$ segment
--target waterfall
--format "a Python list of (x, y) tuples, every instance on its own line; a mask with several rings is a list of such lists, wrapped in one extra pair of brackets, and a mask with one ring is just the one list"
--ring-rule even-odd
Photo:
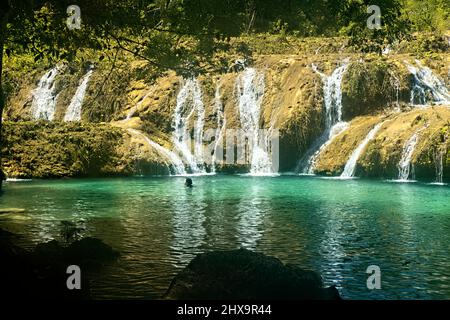
[(163, 147), (149, 138), (143, 133), (137, 130), (133, 129), (127, 129), (132, 134), (138, 135), (142, 137), (146, 141), (148, 145), (156, 150), (159, 154), (167, 159), (170, 163), (169, 169), (171, 174), (180, 175), (185, 175), (186, 173), (183, 162), (181, 160), (175, 153)]
[(93, 67), (91, 64), (88, 71), (82, 78), (74, 96), (73, 97), (67, 109), (64, 119), (64, 121), (81, 121), (81, 110), (84, 98), (87, 88), (89, 80), (93, 72)]
[(258, 72), (253, 68), (248, 67), (236, 78), (236, 90), (238, 97), (238, 105), (241, 127), (245, 135), (249, 142), (250, 165), (250, 174), (255, 175), (269, 175), (273, 174), (272, 166), (272, 162), (268, 152), (267, 137), (261, 135), (260, 124), (260, 120), (261, 106), (265, 89), (264, 74)]
[(57, 75), (60, 70), (58, 66), (56, 66), (44, 74), (39, 81), (38, 86), (33, 92), (33, 98), (31, 110), (32, 115), (33, 119), (38, 120), (47, 120), (52, 121), (54, 118), (57, 97), (55, 94), (55, 79)]
[(400, 88), (401, 84), (399, 79), (395, 74), (394, 72), (390, 71), (389, 72), (389, 73), (391, 77), (394, 81), (390, 83), (393, 85), (393, 86), (395, 90), (395, 97), (396, 101), (395, 102), (395, 106), (394, 110), (397, 112), (401, 112), (399, 97), (400, 99)]
[[(223, 105), (221, 101), (220, 88), (220, 83), (218, 83), (216, 87), (215, 95), (214, 100), (214, 104), (216, 112), (217, 122), (217, 126), (215, 134), (215, 140), (211, 166), (211, 172), (214, 173), (216, 172), (217, 153), (223, 156), (223, 148), (222, 150), (220, 150), (223, 146), (220, 142), (223, 138), (223, 133), (226, 127), (226, 120), (225, 115), (223, 111)], [(217, 150), (222, 151), (221, 153)]]
[(450, 94), (447, 89), (444, 82), (437, 77), (428, 67), (422, 66), (418, 60), (415, 61), (417, 67), (410, 64), (405, 61), (405, 63), (409, 71), (413, 75), (414, 83), (411, 92), (410, 105), (417, 105), (421, 106), (433, 103), (436, 104), (450, 104)]
[(442, 151), (436, 151), (435, 158), (436, 177), (435, 185), (436, 184), (442, 185), (443, 183), (443, 164), (444, 152)]
[(325, 130), (321, 136), (313, 143), (299, 164), (299, 168), (305, 174), (313, 174), (316, 162), (322, 150), (324, 150), (333, 140), (339, 134), (348, 127), (348, 124), (342, 120), (342, 94), (341, 85), (343, 77), (349, 65), (349, 59), (344, 60), (342, 65), (335, 69), (332, 74), (328, 76), (319, 71), (316, 65), (312, 64), (312, 69), (321, 76), (323, 84), (324, 103), (325, 111)]
[(354, 151), (347, 162), (343, 171), (340, 177), (343, 178), (349, 178), (353, 177), (355, 172), (357, 161), (367, 145), (375, 136), (376, 134), (384, 123), (385, 122), (383, 122), (376, 125), (375, 126), (375, 127), (371, 129), (365, 138), (358, 146)]
[[(205, 112), (204, 105), (202, 99), (202, 93), (199, 82), (196, 78), (186, 79), (177, 97), (177, 104), (175, 110), (173, 140), (175, 146), (181, 153), (186, 160), (192, 173), (207, 173), (204, 169), (203, 152), (203, 132)], [(191, 138), (189, 132), (189, 121), (193, 116), (195, 112), (196, 116), (196, 120), (194, 124), (194, 155), (191, 150)]]
[(416, 132), (406, 142), (403, 148), (402, 155), (399, 163), (398, 164), (398, 168), (399, 172), (398, 176), (398, 180), (403, 181), (407, 181), (409, 177), (411, 168), (411, 163), (413, 154), (419, 138), (418, 133), (419, 132)]

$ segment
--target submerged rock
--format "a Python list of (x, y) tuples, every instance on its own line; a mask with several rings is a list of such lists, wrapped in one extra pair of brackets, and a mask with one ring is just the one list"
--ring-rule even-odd
[(99, 239), (88, 237), (71, 243), (68, 247), (65, 247), (55, 240), (37, 245), (33, 253), (35, 261), (41, 265), (57, 265), (66, 266), (74, 264), (79, 266), (87, 271), (95, 270), (103, 265), (114, 261), (118, 258), (120, 254), (109, 246)]
[(192, 260), (187, 267), (174, 278), (164, 297), (166, 299), (209, 299), (214, 300), (227, 299), (320, 299), (327, 300), (340, 299), (339, 293), (335, 287), (323, 288), (321, 276), (312, 271), (304, 270), (292, 265), (284, 265), (279, 259), (244, 249), (229, 251), (218, 251), (201, 254)]
[(39, 244), (35, 247), (34, 254), (41, 259), (47, 261), (52, 261), (54, 262), (63, 260), (64, 254), (64, 247), (63, 247), (55, 240)]
[(119, 257), (119, 253), (99, 239), (88, 237), (82, 239), (78, 241), (73, 242), (66, 250), (66, 257), (77, 260), (83, 261), (106, 262), (113, 261)]

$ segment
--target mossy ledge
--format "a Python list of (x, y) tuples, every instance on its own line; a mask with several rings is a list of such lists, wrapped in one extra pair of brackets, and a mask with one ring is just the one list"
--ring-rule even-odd
[(105, 123), (100, 124), (90, 123), (66, 123), (39, 121), (37, 122), (5, 122), (3, 128), (4, 141), (2, 147), (3, 161), (5, 173), (9, 178), (52, 178), (77, 177), (128, 176), (138, 173), (147, 174), (167, 174), (167, 168), (164, 163), (158, 160), (158, 156), (141, 141), (136, 141), (124, 130)]

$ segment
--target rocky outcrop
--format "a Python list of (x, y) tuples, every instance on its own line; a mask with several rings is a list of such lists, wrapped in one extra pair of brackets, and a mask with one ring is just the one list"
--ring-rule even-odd
[(372, 115), (390, 108), (400, 108), (400, 106), (408, 105), (410, 101), (410, 84), (412, 81), (412, 76), (401, 62), (394, 60), (369, 58), (362, 61), (357, 61), (350, 64), (343, 80), (342, 87), (342, 103), (345, 107), (343, 110), (343, 120), (348, 121), (358, 116), (365, 115)]
[[(48, 131), (44, 140), (39, 133), (15, 136), (23, 125), (15, 121), (29, 120), (30, 92), (45, 69), (34, 70), (19, 84), (23, 88), (10, 97), (5, 119), (14, 120), (5, 126), (6, 152), (13, 149), (16, 156), (6, 153), (5, 172), (9, 177), (52, 177), (92, 175), (94, 171), (99, 175), (170, 174), (168, 161), (140, 135), (130, 133), (129, 129), (137, 130), (167, 150), (173, 150), (174, 114), (183, 79), (174, 72), (147, 75), (147, 62), (120, 57), (120, 65), (109, 74), (110, 68), (98, 63), (89, 85), (83, 106), (83, 125), (72, 124), (71, 129), (61, 133), (59, 140), (68, 141), (69, 148), (60, 148)], [(279, 129), (279, 172), (294, 171), (299, 161), (326, 128), (324, 105), (323, 78), (311, 68), (313, 63), (323, 75), (329, 75), (347, 58), (350, 62), (342, 80), (342, 120), (350, 123), (350, 127), (321, 153), (315, 169), (316, 174), (335, 175), (340, 173), (348, 157), (377, 119), (383, 118), (408, 119), (408, 115), (418, 109), (410, 105), (414, 80), (404, 61), (414, 62), (415, 57), (404, 53), (390, 54), (385, 56), (363, 55), (336, 49), (335, 44), (301, 43), (294, 54), (256, 54), (245, 62), (264, 74), (264, 95), (262, 100), (259, 125), (261, 129)], [(238, 129), (242, 127), (236, 87), (242, 72), (243, 63), (239, 68), (224, 69), (220, 72), (207, 69), (197, 77), (201, 87), (204, 110), (204, 130), (217, 130), (218, 116), (216, 96), (218, 91), (227, 129)], [(386, 137), (384, 144), (377, 138), (367, 146), (358, 162), (357, 175), (372, 177), (394, 177), (404, 139), (413, 132), (409, 129), (398, 134), (400, 138), (393, 142), (394, 136)], [(98, 166), (98, 159), (88, 159), (95, 169), (89, 169), (72, 150), (71, 141), (61, 136), (85, 131), (90, 122), (108, 121), (98, 126), (99, 131), (114, 131), (109, 126), (118, 127), (116, 135), (103, 144), (109, 150), (101, 156), (108, 162)], [(424, 133), (417, 150), (435, 150), (414, 155), (416, 178), (432, 179), (435, 174), (436, 152), (448, 154), (446, 134)], [(80, 76), (84, 74), (87, 63), (77, 65), (72, 63), (64, 67), (66, 71), (57, 78), (58, 99), (55, 120), (61, 120)], [(423, 59), (423, 63), (448, 84), (448, 53), (436, 53), (430, 58)], [(233, 173), (249, 172), (250, 164), (228, 163), (216, 165), (216, 172)], [(429, 123), (435, 132), (446, 130), (447, 114), (444, 109), (435, 107), (436, 112), (443, 115), (430, 118)], [(194, 115), (187, 124), (189, 137), (194, 138), (194, 125), (197, 119)], [(445, 155), (443, 163), (444, 178), (450, 170), (450, 162)], [(377, 136), (394, 130), (389, 121)], [(95, 145), (94, 141), (84, 138), (77, 142), (84, 146)], [(216, 141), (210, 136), (204, 143), (205, 150)], [(55, 125), (44, 125), (53, 130), (57, 127), (66, 128), (67, 124), (59, 123)], [(49, 153), (40, 147), (48, 143), (55, 152)], [(98, 155), (101, 150), (94, 148), (89, 155)], [(69, 169), (65, 162), (71, 163)], [(102, 81), (107, 75), (109, 80)]]
[(449, 106), (433, 106), (435, 107), (413, 109), (407, 112), (394, 113), (383, 116), (374, 116), (358, 117), (350, 122), (349, 128), (336, 137), (330, 145), (322, 152), (316, 168), (317, 173), (328, 175), (340, 175), (352, 152), (363, 139), (375, 124), (385, 121), (374, 139), (368, 144), (358, 160), (356, 175), (362, 177), (380, 177), (388, 179), (397, 179), (399, 172), (398, 166), (405, 143), (416, 133), (418, 134), (418, 141), (413, 151), (411, 162), (413, 168), (411, 174), (413, 178), (426, 181), (434, 181), (436, 177), (436, 166), (440, 165), (436, 158), (436, 153), (442, 153), (443, 176), (448, 178), (450, 174), (450, 145), (449, 132), (450, 110)]
[(167, 174), (167, 167), (155, 152), (149, 149), (144, 140), (136, 140), (126, 131), (108, 124), (74, 123), (41, 122), (5, 122), (3, 127), (4, 137), (2, 146), (3, 164), (6, 175), (10, 178), (50, 178), (73, 177), (89, 177), (142, 174)]
[(218, 251), (201, 254), (192, 260), (187, 267), (174, 278), (164, 297), (166, 299), (236, 300), (247, 299), (289, 299), (314, 299), (329, 300), (340, 299), (339, 293), (335, 287), (323, 288), (321, 277), (316, 272), (304, 270), (292, 265), (285, 265), (278, 259), (243, 249), (231, 251)]

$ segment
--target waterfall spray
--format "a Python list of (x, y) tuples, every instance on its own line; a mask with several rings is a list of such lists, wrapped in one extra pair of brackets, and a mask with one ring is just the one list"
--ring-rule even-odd
[(340, 177), (343, 178), (350, 178), (354, 176), (356, 168), (357, 162), (367, 145), (375, 136), (384, 123), (385, 122), (383, 122), (378, 124), (373, 128), (371, 129), (365, 138), (358, 146), (353, 152), (346, 164), (344, 169)]
[(236, 90), (238, 97), (238, 105), (241, 127), (249, 141), (250, 161), (250, 174), (255, 175), (273, 175), (272, 161), (269, 155), (269, 148), (266, 137), (261, 135), (260, 122), (261, 106), (263, 99), (265, 87), (264, 78), (264, 74), (259, 72), (253, 68), (248, 67), (236, 78)]
[(58, 74), (60, 70), (60, 66), (56, 66), (44, 74), (39, 81), (38, 86), (33, 92), (33, 98), (31, 110), (32, 115), (33, 119), (38, 120), (46, 120), (53, 121), (55, 112), (57, 97), (55, 91), (55, 79)]
[(444, 152), (441, 150), (437, 150), (435, 154), (435, 163), (436, 175), (436, 179), (435, 184), (442, 185), (443, 183), (443, 164)]
[(407, 181), (409, 178), (412, 164), (411, 163), (413, 154), (419, 138), (418, 136), (418, 132), (416, 132), (406, 142), (403, 148), (402, 155), (400, 160), (398, 164), (398, 171), (399, 169), (398, 180), (401, 181)]
[(221, 101), (220, 88), (220, 83), (216, 84), (216, 88), (214, 100), (214, 104), (216, 112), (217, 122), (217, 126), (215, 134), (215, 140), (212, 158), (211, 165), (211, 172), (214, 173), (216, 172), (216, 168), (217, 154), (222, 155), (223, 151), (218, 148), (222, 148), (222, 144), (220, 143), (223, 139), (223, 134), (226, 127), (226, 120), (225, 115), (223, 111), (223, 105)]
[(408, 181), (411, 173), (414, 173), (413, 169), (414, 169), (412, 162), (412, 158), (417, 144), (419, 140), (419, 136), (420, 132), (427, 128), (428, 124), (427, 123), (424, 127), (416, 131), (405, 143), (403, 147), (402, 154), (401, 158), (397, 166), (399, 171), (398, 178), (399, 181)]
[(82, 78), (74, 96), (73, 97), (67, 109), (64, 119), (64, 121), (81, 121), (81, 111), (83, 102), (85, 95), (87, 89), (88, 83), (93, 72), (93, 67), (91, 64), (88, 71)]
[(155, 149), (160, 155), (164, 157), (168, 160), (170, 164), (169, 168), (170, 172), (176, 175), (185, 175), (186, 173), (183, 162), (181, 160), (176, 154), (153, 141), (143, 133), (137, 130), (133, 129), (128, 129), (128, 132), (135, 135), (141, 136), (147, 143), (150, 147)]
[(415, 61), (416, 67), (404, 61), (408, 69), (413, 76), (414, 81), (410, 100), (411, 105), (415, 105), (422, 106), (430, 104), (450, 104), (450, 94), (447, 89), (444, 82), (435, 75), (433, 73), (428, 67), (422, 66), (418, 60)]
[(341, 86), (343, 77), (349, 65), (349, 59), (344, 60), (342, 65), (335, 69), (332, 74), (328, 76), (319, 71), (316, 65), (312, 64), (312, 69), (321, 76), (323, 84), (324, 103), (325, 115), (325, 130), (321, 136), (314, 142), (300, 162), (297, 169), (306, 174), (313, 174), (314, 172), (316, 162), (322, 150), (323, 150), (332, 142), (334, 138), (347, 128), (348, 124), (342, 120), (342, 93)]
[[(199, 81), (196, 78), (186, 79), (177, 97), (177, 104), (175, 109), (173, 140), (175, 146), (181, 153), (186, 160), (192, 173), (205, 173), (203, 157), (203, 131), (205, 112), (204, 105), (202, 99), (202, 94)], [(196, 115), (196, 120), (194, 126), (194, 155), (191, 150), (191, 138), (189, 134), (188, 122), (195, 113)]]

